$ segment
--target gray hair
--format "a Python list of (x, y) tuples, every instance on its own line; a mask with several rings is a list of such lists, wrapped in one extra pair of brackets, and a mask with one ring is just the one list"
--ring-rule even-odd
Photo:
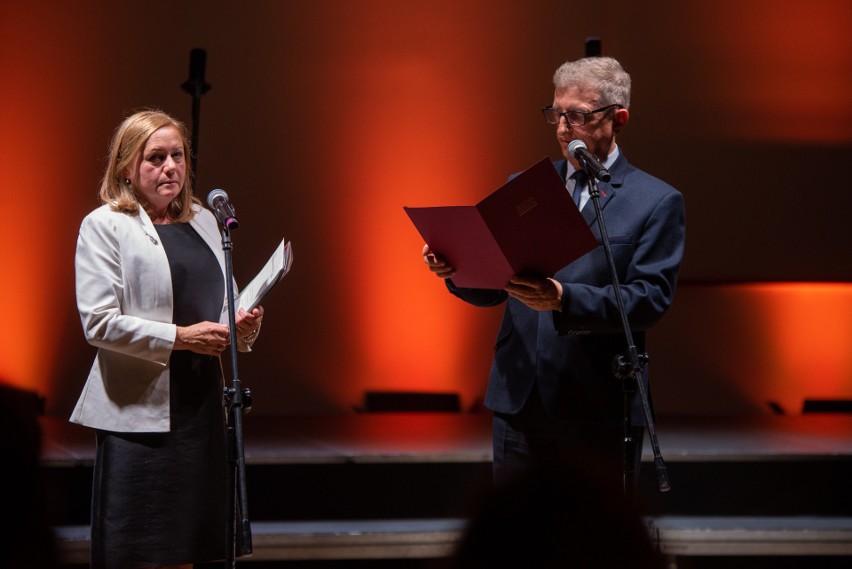
[(599, 107), (616, 104), (628, 109), (630, 102), (631, 80), (629, 75), (622, 67), (618, 61), (610, 57), (589, 57), (564, 63), (554, 72), (553, 81), (556, 89), (578, 86), (588, 87), (595, 91), (596, 97), (595, 105)]

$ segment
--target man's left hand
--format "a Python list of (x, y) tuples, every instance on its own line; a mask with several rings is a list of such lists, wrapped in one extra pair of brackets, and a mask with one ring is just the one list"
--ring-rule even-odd
[(539, 311), (553, 310), (562, 311), (562, 285), (556, 280), (525, 276), (514, 276), (505, 288), (509, 295), (523, 303), (531, 309)]

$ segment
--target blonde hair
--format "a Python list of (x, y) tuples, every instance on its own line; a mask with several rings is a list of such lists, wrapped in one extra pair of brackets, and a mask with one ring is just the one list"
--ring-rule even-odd
[[(99, 195), (102, 202), (109, 205), (113, 210), (131, 214), (138, 213), (140, 205), (149, 215), (153, 215), (148, 203), (137, 193), (131, 184), (125, 183), (125, 171), (136, 164), (150, 136), (159, 129), (168, 126), (174, 127), (180, 135), (186, 160), (190, 158), (190, 144), (188, 140), (186, 127), (182, 123), (162, 111), (155, 109), (148, 109), (135, 113), (124, 120), (117, 128), (110, 143), (107, 167), (101, 182)], [(194, 218), (193, 203), (201, 203), (193, 196), (190, 166), (188, 162), (185, 178), (180, 194), (168, 206), (168, 215), (173, 222), (186, 222)]]
[(554, 73), (553, 82), (556, 89), (565, 88), (578, 85), (588, 87), (595, 91), (597, 99), (594, 103), (598, 106), (603, 106), (616, 104), (629, 109), (631, 92), (631, 78), (618, 61), (610, 57), (588, 57), (578, 60), (564, 63)]

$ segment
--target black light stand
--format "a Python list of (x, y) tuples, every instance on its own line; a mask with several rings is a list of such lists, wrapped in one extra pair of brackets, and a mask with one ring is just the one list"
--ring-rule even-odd
[(667, 470), (660, 451), (646, 387), (641, 378), (643, 367), (648, 361), (648, 354), (639, 354), (634, 342), (623, 299), (619, 280), (599, 200), (600, 192), (597, 187), (594, 169), (581, 156), (577, 156), (581, 165), (588, 174), (590, 197), (593, 203), (611, 276), (614, 291), (627, 345), (627, 357), (617, 356), (613, 364), (616, 377), (623, 380), (624, 396), (624, 470), (623, 487), (626, 498), (632, 495), (638, 475), (634, 467), (636, 447), (631, 427), (632, 420), (631, 413), (632, 394), (638, 388), (653, 453), (659, 491), (666, 492), (671, 488), (668, 477)]
[(192, 118), (191, 163), (191, 171), (194, 182), (197, 178), (197, 164), (200, 111), (201, 98), (211, 87), (205, 80), (206, 50), (199, 48), (195, 48), (190, 51), (189, 79), (181, 85), (182, 89), (193, 96), (192, 113)]

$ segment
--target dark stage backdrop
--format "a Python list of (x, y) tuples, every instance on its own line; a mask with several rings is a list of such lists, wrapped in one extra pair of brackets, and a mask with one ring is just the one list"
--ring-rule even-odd
[(458, 391), (466, 408), (482, 395), (500, 310), (478, 310), (451, 298), (419, 260), (421, 241), (401, 207), (475, 203), (514, 173), (559, 150), (538, 109), (552, 98), (551, 74), (562, 61), (582, 57), (587, 36), (600, 36), (604, 53), (619, 58), (634, 78), (634, 105), (620, 145), (632, 162), (679, 187), (687, 197), (688, 247), (675, 309), (651, 335), (656, 400), (661, 412), (751, 412), (773, 398), (795, 408), (804, 396), (852, 397), (852, 309), (848, 172), (852, 147), (852, 5), (846, 0), (752, 0), (598, 2), (488, 0), (419, 2), (320, 0), (309, 2), (114, 2), (89, 0), (70, 3), (38, 1), (0, 3), (0, 153), (3, 266), (0, 379), (46, 395), (48, 414), (68, 415), (95, 353), (83, 339), (74, 303), (73, 258), (77, 230), (84, 215), (98, 205), (96, 194), (111, 131), (131, 111), (152, 105), (191, 122), (191, 97), (183, 91), (191, 48), (207, 49), (207, 80), (212, 86), (201, 104), (198, 195), (223, 187), (236, 205), (242, 228), (234, 233), (236, 278), (242, 282), (255, 273), (283, 235), (294, 242), (294, 269), (265, 304), (268, 316), (254, 353), (241, 359), (241, 379), (255, 391), (255, 413), (326, 413), (350, 410), (367, 390)]

